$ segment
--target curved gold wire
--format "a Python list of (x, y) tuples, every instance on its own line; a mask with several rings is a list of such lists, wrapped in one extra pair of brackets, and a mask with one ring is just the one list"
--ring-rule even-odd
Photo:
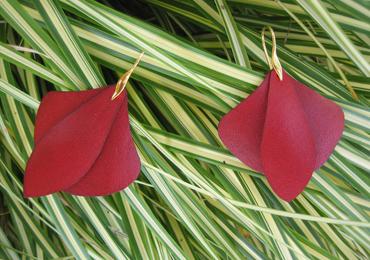
[(119, 96), (123, 91), (124, 90), (129, 79), (131, 75), (139, 63), (142, 58), (144, 54), (144, 52), (142, 52), (135, 62), (133, 66), (126, 72), (121, 76), (116, 85), (115, 90), (111, 98), (111, 100), (113, 100)]
[[(283, 78), (282, 67), (277, 55), (277, 48), (275, 35), (273, 29), (269, 26), (265, 26), (262, 31), (261, 37), (262, 41), (262, 45), (264, 52), (264, 54), (268, 63), (269, 67), (272, 71), (273, 68), (276, 72), (280, 80), (284, 79)], [(271, 60), (270, 58), (266, 47), (265, 36), (265, 32), (267, 28), (270, 31), (272, 40), (272, 51)]]

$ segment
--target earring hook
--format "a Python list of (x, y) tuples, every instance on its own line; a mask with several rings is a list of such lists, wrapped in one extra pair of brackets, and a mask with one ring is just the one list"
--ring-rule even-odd
[[(270, 70), (274, 69), (276, 72), (280, 80), (284, 79), (283, 78), (282, 67), (277, 55), (277, 48), (275, 34), (271, 26), (265, 26), (262, 31), (261, 37), (262, 41), (262, 45), (266, 59), (268, 63)], [(270, 60), (266, 46), (265, 37), (265, 33), (267, 29), (270, 31), (272, 40), (272, 53), (271, 58)]]
[(111, 98), (111, 100), (113, 100), (119, 96), (123, 91), (124, 90), (129, 79), (131, 75), (139, 63), (142, 58), (144, 54), (144, 52), (142, 52), (137, 59), (132, 67), (126, 72), (121, 76), (116, 85), (115, 90)]

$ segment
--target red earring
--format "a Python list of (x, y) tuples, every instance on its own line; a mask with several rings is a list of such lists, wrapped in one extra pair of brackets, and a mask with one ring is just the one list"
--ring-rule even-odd
[(244, 163), (257, 171), (264, 173), (273, 191), (284, 200), (290, 201), (301, 193), (309, 181), (315, 169), (319, 168), (329, 157), (340, 138), (344, 127), (344, 116), (340, 107), (333, 102), (323, 97), (291, 77), (283, 70), (277, 57), (274, 31), (269, 27), (272, 37), (272, 59), (269, 59), (264, 41), (265, 27), (262, 33), (262, 39), (264, 51), (271, 70), (257, 89), (248, 97), (221, 119), (218, 130), (220, 138), (230, 151)]
[(24, 197), (44, 196), (59, 191), (64, 191), (75, 195), (90, 196), (107, 195), (125, 188), (137, 178), (140, 171), (140, 160), (131, 135), (129, 123), (127, 93), (125, 86), (130, 76), (142, 57), (142, 53), (132, 68), (123, 75), (116, 85), (92, 90), (73, 92), (66, 92), (54, 91), (47, 94), (41, 102), (36, 118), (34, 138), (35, 147), (27, 164), (24, 181)]

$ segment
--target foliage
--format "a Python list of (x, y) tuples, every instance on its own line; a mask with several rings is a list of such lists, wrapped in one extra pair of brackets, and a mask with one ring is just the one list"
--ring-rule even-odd
[[(367, 1), (351, 0), (302, 1), (216, 0), (185, 0), (97, 1), (89, 0), (0, 0), (0, 134), (0, 181), (1, 193), (0, 258), (11, 259), (29, 258), (126, 259), (215, 259), (275, 258), (280, 259), (344, 259), (366, 258), (369, 253), (369, 180), (367, 175), (369, 150), (370, 112), (368, 108), (370, 65), (370, 37), (369, 8)], [(122, 73), (129, 68), (143, 50), (145, 54), (128, 85), (131, 127), (142, 162), (141, 176), (134, 184), (121, 192), (106, 197), (86, 198), (60, 193), (36, 199), (24, 199), (22, 195), (22, 179), (26, 161), (32, 150), (34, 121), (39, 101), (50, 90), (80, 90), (113, 84)], [(289, 74), (339, 104), (345, 112), (346, 126), (342, 139), (327, 163), (315, 173), (309, 185), (299, 197), (289, 204), (278, 199), (271, 191), (264, 176), (246, 167), (223, 146), (217, 135), (217, 125), (221, 117), (257, 87), (268, 69), (260, 43), (260, 32), (264, 25), (272, 25), (278, 38), (278, 54), (283, 66)]]

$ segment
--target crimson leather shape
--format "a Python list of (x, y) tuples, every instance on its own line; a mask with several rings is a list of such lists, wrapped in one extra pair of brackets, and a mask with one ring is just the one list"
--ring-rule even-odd
[(105, 88), (75, 92), (50, 92), (43, 98), (36, 117), (34, 137), (35, 147), (27, 164), (24, 181), (24, 197), (44, 196), (59, 191), (67, 192), (75, 195), (90, 196), (96, 196), (107, 195), (125, 188), (137, 178), (140, 170), (140, 161), (131, 136), (128, 114), (128, 102), (126, 90), (112, 102), (111, 97), (115, 89), (113, 85)]
[(268, 73), (258, 89), (222, 118), (219, 127), (219, 135), (222, 141), (236, 157), (256, 171), (263, 172), (275, 193), (284, 200), (290, 201), (301, 193), (309, 181), (315, 169), (319, 168), (329, 157), (340, 138), (344, 127), (344, 116), (341, 108), (331, 101), (321, 96), (301, 83), (295, 80), (283, 70), (283, 78), (281, 82), (274, 70)]

